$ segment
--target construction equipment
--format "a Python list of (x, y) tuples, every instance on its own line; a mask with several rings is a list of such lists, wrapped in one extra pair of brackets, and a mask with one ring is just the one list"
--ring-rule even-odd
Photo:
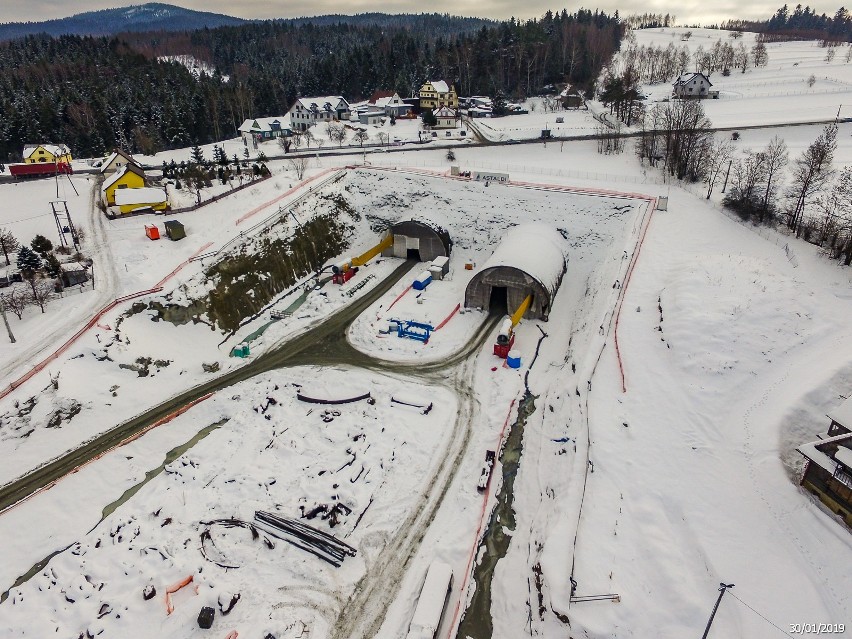
[(493, 349), (494, 354), (502, 359), (506, 359), (514, 344), (514, 328), (520, 321), (530, 306), (532, 301), (532, 293), (530, 293), (511, 316), (507, 316), (502, 323), (495, 343)]
[(376, 245), (361, 255), (343, 260), (333, 265), (331, 269), (333, 274), (332, 281), (336, 284), (343, 284), (349, 281), (354, 275), (358, 271), (358, 267), (364, 265), (384, 250), (393, 245), (393, 235), (391, 233)]

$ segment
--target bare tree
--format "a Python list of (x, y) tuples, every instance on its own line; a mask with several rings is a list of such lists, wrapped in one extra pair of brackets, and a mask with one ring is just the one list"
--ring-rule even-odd
[(806, 84), (807, 82), (809, 88), (813, 87), (816, 81), (816, 79), (814, 75), (810, 75), (806, 81)]
[(830, 47), (827, 51), (824, 60), (825, 62), (830, 63), (832, 62), (836, 54), (836, 50), (834, 47)]
[(833, 156), (837, 146), (837, 125), (833, 123), (825, 126), (822, 133), (803, 153), (794, 163), (792, 179), (787, 194), (790, 201), (787, 225), (792, 230), (801, 231), (805, 208), (809, 200), (829, 182), (833, 175), (831, 167)]
[(765, 66), (768, 64), (768, 55), (765, 44), (762, 42), (758, 42), (752, 47), (751, 54), (753, 62), (755, 68)]
[(736, 67), (741, 69), (743, 75), (747, 70), (750, 58), (749, 52), (745, 47), (742, 42), (739, 42), (735, 52), (734, 58)]
[(2, 251), (6, 260), (7, 267), (11, 264), (9, 254), (17, 251), (20, 246), (20, 244), (11, 231), (5, 228), (0, 228), (0, 251)]
[(305, 144), (307, 148), (310, 148), (311, 144), (316, 141), (316, 139), (312, 132), (308, 129), (301, 133), (301, 135), (304, 139)]
[(380, 131), (377, 135), (380, 143), (381, 144), (386, 146), (389, 140), (389, 134), (383, 131)]
[(301, 147), (304, 141), (303, 138), (303, 134), (299, 132), (294, 132), (290, 137), (291, 144), (294, 149), (297, 150)]
[(729, 140), (714, 140), (711, 143), (708, 151), (706, 163), (707, 170), (705, 179), (708, 186), (706, 199), (710, 199), (716, 183), (731, 160), (734, 148), (733, 143)]
[(329, 123), (327, 126), (328, 139), (332, 142), (336, 142), (340, 148), (348, 135), (348, 131), (343, 125), (336, 123)]
[(289, 153), (290, 149), (293, 144), (292, 138), (287, 137), (283, 136), (278, 138), (278, 143), (281, 148), (285, 154)]
[(784, 140), (775, 135), (770, 141), (763, 153), (766, 178), (766, 184), (762, 203), (759, 216), (760, 223), (764, 223), (769, 212), (770, 204), (770, 199), (774, 192), (776, 185), (773, 181), (788, 163), (788, 150)]
[(731, 186), (723, 201), (725, 205), (735, 210), (745, 219), (749, 219), (759, 207), (759, 189), (765, 178), (765, 166), (763, 153), (746, 150), (743, 157), (734, 162), (732, 169)]
[(369, 134), (366, 129), (359, 129), (354, 136), (354, 140), (357, 141), (362, 148), (365, 141), (369, 140)]
[(54, 284), (50, 281), (46, 280), (42, 280), (32, 286), (32, 290), (28, 295), (30, 302), (40, 307), (42, 313), (45, 312), (44, 306), (54, 295)]
[(290, 167), (294, 172), (298, 180), (301, 181), (309, 165), (309, 156), (301, 156), (299, 157), (293, 157), (288, 160)]
[(17, 287), (12, 287), (9, 292), (2, 295), (3, 301), (7, 309), (9, 310), (20, 320), (23, 314), (30, 302), (29, 296), (27, 292)]

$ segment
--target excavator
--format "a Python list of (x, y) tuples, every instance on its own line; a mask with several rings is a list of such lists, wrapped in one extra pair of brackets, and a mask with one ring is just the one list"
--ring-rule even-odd
[(514, 344), (515, 337), (514, 332), (514, 328), (520, 321), (530, 306), (532, 301), (532, 293), (530, 293), (523, 301), (511, 316), (507, 316), (501, 324), (496, 342), (493, 347), (493, 354), (503, 359), (506, 359)]
[(356, 257), (347, 259), (332, 265), (333, 283), (338, 284), (343, 284), (350, 280), (358, 270), (358, 267), (362, 266), (378, 255), (384, 250), (393, 246), (393, 234), (389, 234), (382, 241), (364, 253)]

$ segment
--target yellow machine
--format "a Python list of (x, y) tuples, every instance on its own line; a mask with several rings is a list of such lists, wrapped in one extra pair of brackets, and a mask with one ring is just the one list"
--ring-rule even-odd
[(532, 294), (529, 294), (511, 316), (507, 316), (503, 321), (494, 346), (494, 354), (505, 359), (514, 344), (514, 328), (520, 321), (528, 309), (532, 301)]

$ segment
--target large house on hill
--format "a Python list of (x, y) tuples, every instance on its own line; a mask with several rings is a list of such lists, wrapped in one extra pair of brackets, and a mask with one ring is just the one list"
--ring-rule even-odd
[(322, 97), (314, 97), (298, 98), (288, 113), (294, 131), (304, 131), (319, 123), (349, 119), (350, 105), (342, 96), (326, 96)]
[(700, 72), (682, 73), (673, 84), (673, 97), (686, 99), (691, 98), (706, 98), (711, 97), (718, 98), (718, 91), (711, 91), (712, 84), (707, 76)]
[(454, 86), (444, 81), (426, 81), (421, 87), (418, 95), (421, 109), (435, 109), (446, 106), (454, 109), (458, 109), (458, 98)]

